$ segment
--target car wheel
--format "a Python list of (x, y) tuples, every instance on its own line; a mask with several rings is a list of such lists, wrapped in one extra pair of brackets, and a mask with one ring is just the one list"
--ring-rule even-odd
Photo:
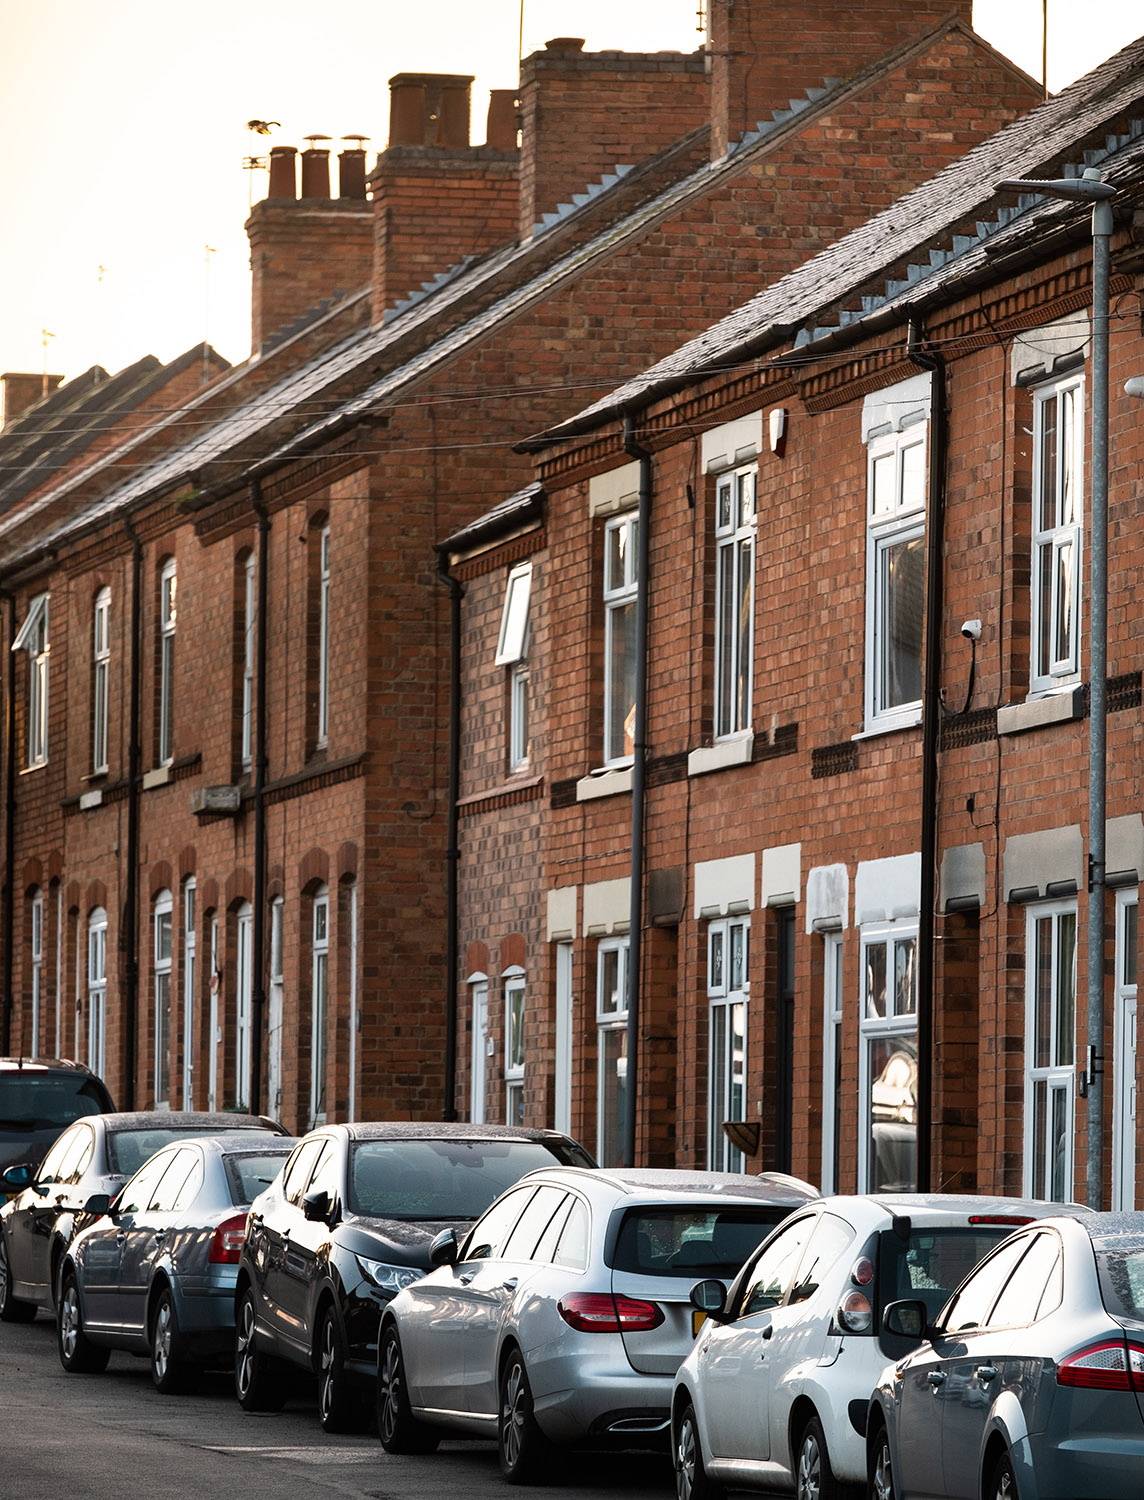
[(194, 1369), (185, 1359), (172, 1292), (165, 1287), (159, 1294), (152, 1316), (151, 1329), (151, 1351), (150, 1360), (153, 1383), (160, 1393), (173, 1394), (185, 1391), (193, 1383)]
[(0, 1321), (14, 1323), (27, 1323), (35, 1318), (36, 1308), (34, 1304), (15, 1299), (12, 1292), (12, 1280), (6, 1245), (2, 1231), (0, 1231)]
[(401, 1348), (396, 1328), (391, 1322), (383, 1331), (379, 1351), (377, 1390), (377, 1424), (379, 1437), (384, 1450), (393, 1454), (427, 1454), (435, 1451), (439, 1443), (438, 1435), (413, 1416), (409, 1400)]
[(320, 1421), (324, 1430), (337, 1433), (360, 1430), (365, 1423), (362, 1396), (352, 1384), (345, 1368), (345, 1355), (335, 1312), (332, 1305), (326, 1308), (320, 1323), (318, 1351), (318, 1401)]
[(994, 1468), (988, 1494), (990, 1500), (1019, 1500), (1012, 1463), (1009, 1453), (1005, 1451)]
[(281, 1375), (273, 1366), (269, 1358), (257, 1348), (255, 1330), (255, 1309), (253, 1293), (248, 1288), (240, 1298), (236, 1315), (235, 1376), (236, 1395), (243, 1409), (249, 1411), (278, 1411), (285, 1404), (285, 1388)]
[(57, 1314), (58, 1349), (62, 1366), (70, 1373), (99, 1373), (105, 1369), (111, 1355), (107, 1348), (93, 1344), (84, 1333), (78, 1288), (74, 1271), (67, 1271), (64, 1276)]
[(499, 1394), (498, 1453), (502, 1475), (509, 1483), (534, 1484), (544, 1482), (543, 1466), (550, 1453), (550, 1446), (535, 1419), (531, 1389), (520, 1350), (513, 1349), (506, 1360), (501, 1376)]
[(797, 1500), (842, 1500), (848, 1492), (834, 1476), (821, 1423), (817, 1417), (812, 1417), (803, 1429), (798, 1443), (795, 1468)]
[(873, 1439), (870, 1446), (869, 1493), (870, 1500), (896, 1500), (892, 1468), (892, 1463), (887, 1430), (881, 1425)]
[(677, 1500), (722, 1500), (725, 1493), (723, 1486), (710, 1479), (705, 1468), (696, 1415), (690, 1403), (684, 1408), (679, 1422), (677, 1437), (673, 1447), (673, 1456)]

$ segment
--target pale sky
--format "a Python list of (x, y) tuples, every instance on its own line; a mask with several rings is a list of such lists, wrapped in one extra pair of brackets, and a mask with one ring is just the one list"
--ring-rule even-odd
[[(41, 371), (47, 329), (47, 368), (71, 378), (98, 362), (114, 373), (149, 352), (167, 362), (205, 337), (235, 364), (249, 354), (249, 264), (244, 224), (251, 200), (265, 196), (266, 174), (243, 170), (243, 159), (318, 132), (334, 137), (365, 132), (369, 165), (386, 143), (389, 76), (405, 70), (474, 74), (472, 139), (482, 141), (489, 88), (516, 86), (521, 0), (371, 0), (327, 9), (317, 0), (196, 0), (192, 5), (136, 0), (0, 0), (0, 371)], [(700, 44), (695, 0), (524, 0), (523, 37), (525, 55), (557, 35), (584, 36), (589, 49), (692, 50)], [(1144, 31), (1141, 0), (1049, 0), (1049, 85), (1058, 90)], [(1040, 76), (1042, 0), (975, 0), (974, 20), (979, 33), (1035, 76)], [(245, 130), (250, 117), (281, 122), (268, 141)]]

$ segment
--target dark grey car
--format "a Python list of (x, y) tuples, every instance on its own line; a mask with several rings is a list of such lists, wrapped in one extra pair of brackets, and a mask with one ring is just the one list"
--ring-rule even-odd
[(249, 1203), (273, 1181), (295, 1142), (291, 1137), (244, 1130), (224, 1137), (190, 1138), (172, 1143), (149, 1159), (122, 1189), (105, 1214), (78, 1235), (61, 1263), (57, 1325), (61, 1361), (68, 1372), (90, 1372), (105, 1368), (112, 1348), (150, 1357), (153, 1382), (162, 1393), (185, 1389), (201, 1365), (230, 1361), (233, 1349), (234, 1288)]
[(115, 1105), (103, 1081), (82, 1064), (63, 1059), (0, 1057), (0, 1172), (21, 1163), (34, 1170), (64, 1127), (80, 1117), (114, 1111)]

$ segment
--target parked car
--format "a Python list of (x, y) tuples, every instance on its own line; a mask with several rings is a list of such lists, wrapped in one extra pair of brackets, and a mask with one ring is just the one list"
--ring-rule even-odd
[(696, 1321), (687, 1296), (697, 1274), (729, 1280), (776, 1223), (818, 1195), (812, 1185), (784, 1176), (656, 1171), (549, 1169), (532, 1174), (497, 1201), (460, 1243), (451, 1229), (438, 1237), (432, 1254), (438, 1268), (397, 1295), (383, 1313), (377, 1381), (378, 1435), (389, 1453), (431, 1451), (448, 1432), (497, 1438), (502, 1472), (510, 1482), (528, 1482), (550, 1460), (549, 1445), (666, 1446), (673, 1374), (694, 1340)]
[(405, 1286), (428, 1271), (430, 1242), (443, 1227), (470, 1224), (509, 1186), (540, 1165), (561, 1163), (594, 1166), (592, 1159), (573, 1139), (557, 1132), (497, 1125), (375, 1123), (325, 1126), (302, 1138), (280, 1177), (251, 1207), (236, 1288), (236, 1393), (246, 1410), (277, 1409), (285, 1398), (285, 1377), (291, 1368), (318, 1375), (318, 1412), (326, 1430), (350, 1430), (368, 1420), (377, 1365), (378, 1329), (382, 1308)]
[(64, 1127), (80, 1117), (115, 1111), (114, 1101), (102, 1080), (84, 1065), (63, 1059), (0, 1057), (0, 1173), (19, 1163), (34, 1170)]
[(60, 1362), (69, 1373), (94, 1373), (106, 1367), (112, 1348), (149, 1357), (154, 1386), (164, 1394), (187, 1388), (201, 1366), (231, 1357), (234, 1339), (234, 1288), (249, 1202), (275, 1178), (295, 1142), (291, 1137), (246, 1129), (218, 1137), (188, 1138), (169, 1145), (150, 1158), (110, 1203), (103, 1199), (107, 1212), (78, 1234), (62, 1260), (57, 1318)]
[(0, 1177), (0, 1183), (16, 1196), (0, 1210), (0, 1321), (31, 1321), (37, 1308), (54, 1309), (58, 1287), (58, 1267), (75, 1233), (99, 1216), (85, 1207), (94, 1194), (112, 1198), (146, 1160), (169, 1142), (193, 1135), (258, 1132), (286, 1135), (281, 1125), (265, 1117), (190, 1111), (139, 1111), (90, 1115), (76, 1121), (58, 1137), (37, 1169), (27, 1164), (8, 1168)]
[(1137, 1500), (1144, 1488), (1144, 1214), (1091, 1214), (1076, 1218), (1050, 1218), (1010, 1237), (970, 1275), (936, 1319), (925, 1302), (905, 1299), (886, 1308), (886, 1323), (928, 1341), (885, 1371), (871, 1401), (868, 1432), (870, 1494), (880, 1500), (935, 1496), (973, 1500), (1074, 1500), (1078, 1496), (1099, 1496), (1101, 1500)]
[(748, 1262), (726, 1296), (720, 1281), (703, 1281), (693, 1288), (693, 1304), (708, 1314), (699, 1337), (679, 1371), (672, 1400), (673, 1453), (678, 1500), (711, 1500), (728, 1487), (795, 1491), (800, 1499), (831, 1500), (846, 1486), (866, 1483), (866, 1420), (870, 1396), (888, 1359), (902, 1357), (921, 1340), (889, 1332), (882, 1317), (885, 1306), (906, 1296), (923, 1300), (933, 1318), (968, 1271), (1015, 1227), (1063, 1210), (1060, 1204), (968, 1196), (884, 1194), (825, 1198), (781, 1226)]

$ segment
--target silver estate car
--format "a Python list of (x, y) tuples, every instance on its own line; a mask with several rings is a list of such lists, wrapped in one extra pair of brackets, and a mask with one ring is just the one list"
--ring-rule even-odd
[(697, 1277), (730, 1278), (774, 1225), (818, 1194), (811, 1185), (779, 1174), (747, 1175), (671, 1171), (554, 1169), (535, 1171), (499, 1199), (462, 1240), (446, 1229), (433, 1244), (434, 1272), (399, 1292), (383, 1312), (378, 1361), (378, 1426), (382, 1445), (390, 1452), (431, 1451), (446, 1433), (497, 1437), (502, 1471), (509, 1482), (528, 1482), (542, 1466), (550, 1445), (666, 1446), (672, 1380), (694, 1337), (699, 1318), (687, 1299)]
[(886, 1320), (901, 1332), (924, 1334), (928, 1342), (884, 1371), (870, 1405), (868, 1435), (870, 1495), (880, 1500), (944, 1497), (962, 1500), (1138, 1500), (1144, 1492), (1144, 1214), (1095, 1213), (1044, 1220), (1008, 1238), (966, 1279), (936, 1319), (917, 1299), (887, 1307)]

